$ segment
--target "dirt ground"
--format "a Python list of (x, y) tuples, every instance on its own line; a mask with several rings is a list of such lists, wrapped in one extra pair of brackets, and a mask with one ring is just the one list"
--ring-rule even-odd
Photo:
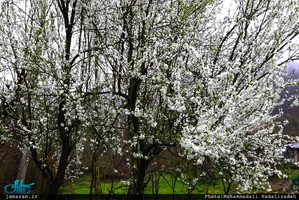
[(288, 187), (290, 185), (290, 181), (288, 180), (277, 180), (273, 181), (270, 181), (270, 185), (271, 185), (273, 191), (278, 191), (282, 192), (284, 188)]

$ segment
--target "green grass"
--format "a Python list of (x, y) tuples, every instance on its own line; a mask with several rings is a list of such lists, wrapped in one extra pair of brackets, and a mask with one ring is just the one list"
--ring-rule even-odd
[[(208, 186), (207, 184), (197, 185), (193, 191), (192, 192), (192, 193), (197, 194), (205, 194), (207, 186), (208, 188), (209, 186), (209, 193), (218, 194), (219, 194), (223, 193), (222, 184), (219, 182), (218, 182), (214, 185), (210, 185)], [(173, 189), (171, 176), (167, 175), (162, 176), (164, 177), (160, 177), (159, 184), (159, 194), (171, 194), (173, 193)], [(178, 180), (177, 180), (175, 184), (175, 194), (187, 194), (188, 192), (188, 185), (187, 185), (182, 182)], [(150, 181), (145, 190), (146, 194), (152, 194), (152, 185)]]
[[(89, 194), (90, 188), (91, 178), (89, 175), (84, 177), (76, 178), (71, 181), (66, 182), (60, 189), (60, 194)], [(208, 187), (208, 193), (213, 194), (223, 194), (223, 189), (222, 182), (218, 181), (212, 185), (202, 184), (197, 185), (192, 192), (194, 194), (205, 194)], [(173, 194), (172, 185), (172, 181), (171, 176), (167, 174), (163, 174), (163, 176), (160, 176), (159, 183), (159, 194)], [(288, 180), (291, 180), (299, 176), (299, 167), (291, 163), (288, 163), (278, 167), (280, 168), (284, 174), (288, 175)], [(186, 185), (178, 179), (176, 179), (175, 194), (188, 194), (188, 186)], [(113, 185), (113, 190), (115, 194), (127, 194), (128, 187), (121, 184), (121, 181), (116, 181)], [(111, 183), (105, 182), (100, 184), (99, 188), (101, 194), (108, 194), (111, 189)], [(145, 194), (153, 194), (152, 181), (149, 181), (145, 189)], [(278, 181), (282, 180), (275, 176), (269, 178), (272, 181)], [(235, 192), (233, 189), (231, 192)], [(264, 190), (260, 192), (265, 192)], [(231, 188), (235, 188), (235, 186)]]
[[(91, 177), (87, 176), (84, 177), (76, 178), (71, 181), (67, 182), (61, 187), (59, 192), (62, 194), (89, 194), (90, 190)], [(111, 190), (111, 183), (101, 183), (99, 187), (103, 194), (106, 194), (110, 193), (107, 191)], [(120, 189), (114, 191), (115, 194), (126, 194), (126, 190)], [(121, 186), (121, 183), (119, 182), (115, 182), (114, 184), (114, 188)]]
[(71, 181), (67, 182), (61, 187), (59, 192), (63, 194), (89, 194), (89, 190), (91, 178), (87, 176), (86, 177), (76, 178)]
[[(60, 189), (60, 194), (89, 194), (90, 188), (91, 177), (87, 176), (86, 177), (76, 178), (71, 181), (65, 183)], [(172, 194), (173, 192), (171, 184), (172, 183), (170, 175), (164, 175), (163, 177), (161, 176), (159, 180), (159, 194)], [(188, 186), (177, 179), (175, 187), (175, 194), (188, 194)], [(213, 185), (209, 185), (209, 193), (218, 194), (222, 194), (223, 190), (221, 182), (219, 182)], [(121, 187), (121, 183), (119, 180), (118, 182), (114, 182), (113, 186), (115, 194), (126, 194), (128, 187)], [(208, 185), (198, 185), (193, 191), (194, 194), (204, 194)], [(111, 183), (101, 183), (100, 188), (103, 194), (108, 194), (108, 191), (111, 190)], [(145, 194), (152, 194), (152, 184), (150, 180), (145, 190)], [(115, 188), (119, 188), (116, 191)]]
[[(86, 176), (84, 177), (76, 178), (71, 181), (66, 182), (60, 189), (60, 194), (89, 194), (90, 188), (91, 176)], [(223, 188), (222, 184), (219, 180), (218, 182), (212, 185), (202, 184), (197, 185), (192, 192), (194, 194), (206, 194), (206, 188), (208, 188), (208, 193), (213, 194), (223, 194)], [(159, 194), (173, 194), (171, 176), (164, 173), (163, 177), (161, 176), (159, 180)], [(178, 180), (176, 180), (175, 190), (174, 194), (188, 194), (188, 186), (182, 182)], [(123, 186), (119, 180), (113, 184), (113, 190), (115, 194), (127, 194), (128, 187)], [(299, 173), (299, 170), (290, 168), (286, 169), (282, 171), (289, 176), (288, 180), (298, 177)], [(102, 194), (108, 194), (111, 189), (111, 183), (104, 182), (106, 183), (101, 183), (99, 187)], [(153, 182), (149, 181), (145, 189), (145, 194), (153, 194), (152, 187), (152, 183)], [(280, 179), (276, 177), (272, 177), (269, 179), (273, 181), (275, 180), (279, 181)], [(260, 192), (255, 191), (256, 194)], [(232, 189), (231, 192), (235, 192)], [(262, 193), (266, 191), (260, 191)]]

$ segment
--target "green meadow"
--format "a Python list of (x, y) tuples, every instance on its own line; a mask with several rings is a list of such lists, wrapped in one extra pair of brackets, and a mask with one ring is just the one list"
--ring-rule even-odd
[[(90, 194), (90, 190), (91, 176), (84, 176), (86, 177), (75, 178), (72, 180), (67, 182), (62, 186), (60, 190), (60, 194)], [(172, 178), (168, 175), (163, 175), (163, 177), (161, 176), (159, 180), (159, 187), (158, 194), (188, 194), (188, 186), (182, 182), (176, 179), (175, 187), (172, 186)], [(128, 187), (123, 184), (121, 180), (112, 183), (104, 182), (99, 185), (100, 193), (103, 194), (108, 194), (111, 190), (116, 194), (127, 194)], [(206, 184), (198, 185), (193, 189), (192, 194), (204, 194), (207, 192), (215, 194), (219, 194), (223, 193), (222, 184), (219, 180), (219, 182), (213, 184), (208, 185)], [(145, 194), (155, 194), (155, 187), (153, 187), (152, 183), (153, 182), (149, 181), (145, 189)], [(208, 187), (208, 192), (207, 190)]]

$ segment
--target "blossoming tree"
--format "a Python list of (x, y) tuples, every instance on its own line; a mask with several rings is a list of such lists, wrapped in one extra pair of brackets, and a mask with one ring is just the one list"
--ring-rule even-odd
[(68, 166), (80, 163), (80, 159), (84, 138), (84, 127), (87, 126), (86, 119), (87, 110), (83, 109), (85, 92), (96, 83), (91, 79), (90, 65), (91, 59), (86, 55), (93, 50), (88, 50), (88, 32), (83, 31), (83, 16), (81, 7), (77, 0), (71, 1), (30, 1), (20, 2), (8, 1), (2, 2), (1, 23), (1, 40), (0, 44), (1, 67), (5, 73), (9, 72), (11, 78), (3, 77), (1, 84), (1, 122), (3, 139), (9, 142), (19, 141), (18, 146), (22, 149), (29, 149), (31, 158), (41, 171), (48, 184), (48, 194), (56, 194), (66, 177), (72, 176), (72, 170), (66, 170)]
[(99, 55), (101, 62), (101, 68), (108, 69), (110, 88), (100, 91), (93, 91), (93, 95), (106, 93), (109, 97), (117, 100), (113, 107), (109, 106), (111, 117), (120, 122), (118, 127), (112, 129), (115, 133), (116, 129), (123, 131), (128, 136), (124, 141), (131, 144), (130, 153), (131, 153), (130, 164), (132, 168), (132, 178), (129, 193), (142, 195), (145, 187), (145, 177), (147, 169), (152, 160), (163, 150), (179, 144), (178, 139), (181, 133), (181, 114), (186, 111), (185, 104), (181, 91), (182, 75), (188, 62), (188, 57), (184, 48), (184, 44), (190, 42), (189, 33), (189, 28), (200, 19), (204, 17), (205, 8), (211, 1), (158, 1), (154, 0), (146, 1), (128, 1), (96, 1), (92, 4), (87, 5), (86, 9), (89, 16), (90, 27), (94, 29), (96, 35), (95, 42), (99, 50)]
[[(192, 42), (186, 43), (185, 47), (189, 57), (185, 72), (189, 85), (181, 88), (188, 111), (186, 116), (182, 133), (181, 144), (189, 158), (196, 161), (198, 165), (213, 163), (217, 176), (227, 184), (226, 193), (228, 193), (232, 183), (238, 183), (241, 190), (249, 190), (261, 186), (265, 186), (268, 176), (282, 173), (274, 168), (278, 161), (276, 151), (284, 146), (285, 139), (281, 131), (274, 131), (275, 126), (282, 126), (276, 124), (275, 120), (278, 116), (271, 113), (281, 100), (279, 94), (286, 84), (283, 79), (283, 68), (279, 61), (282, 54), (291, 44), (292, 40), (298, 38), (298, 13), (295, 12), (298, 7), (298, 2), (292, 1), (235, 1), (236, 8), (230, 14), (218, 20), (216, 14), (208, 18), (209, 22), (201, 23), (191, 29), (204, 31), (191, 32)], [(218, 12), (217, 8), (211, 8), (210, 13)], [(294, 43), (292, 47), (298, 48), (298, 44)], [(211, 20), (215, 20), (215, 24), (211, 24)]]
[(223, 181), (227, 194), (232, 182), (238, 183), (240, 187), (247, 190), (262, 185), (266, 182), (268, 175), (281, 173), (274, 168), (276, 163), (275, 150), (283, 145), (284, 139), (280, 131), (274, 133), (276, 115), (272, 115), (273, 108), (279, 103), (279, 94), (285, 83), (282, 77), (283, 65), (278, 64), (280, 54), (289, 48), (298, 34), (298, 2), (292, 0), (282, 1), (257, 0), (235, 1), (235, 7), (224, 17), (220, 17), (222, 1), (158, 0), (116, 0), (112, 1), (94, 0), (67, 0), (47, 1), (28, 1), (23, 10), (20, 5), (8, 2), (2, 14), (0, 55), (1, 66), (12, 72), (13, 81), (5, 80), (1, 84), (2, 130), (6, 135), (5, 139), (10, 140), (16, 136), (10, 133), (12, 129), (18, 129), (25, 147), (30, 148), (32, 158), (42, 171), (50, 184), (50, 193), (56, 193), (63, 182), (71, 153), (81, 154), (83, 141), (87, 130), (93, 131), (97, 137), (96, 141), (110, 143), (116, 152), (122, 153), (121, 144), (129, 144), (131, 175), (129, 194), (143, 194), (146, 185), (145, 179), (148, 166), (160, 152), (171, 147), (182, 147), (185, 151), (185, 156), (199, 165), (210, 164), (216, 176)]

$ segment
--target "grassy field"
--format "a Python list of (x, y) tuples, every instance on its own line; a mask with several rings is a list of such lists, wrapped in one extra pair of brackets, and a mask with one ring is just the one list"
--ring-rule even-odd
[[(76, 178), (71, 181), (67, 182), (61, 187), (60, 192), (62, 194), (89, 194), (90, 188), (91, 177), (85, 176), (86, 177)], [(173, 190), (171, 186), (172, 181), (170, 175), (165, 175), (162, 177), (160, 177), (159, 184), (159, 194), (173, 194)], [(178, 180), (176, 182), (174, 194), (187, 194), (188, 192), (187, 185)], [(113, 190), (115, 194), (126, 194), (128, 187), (123, 186), (120, 180), (119, 182), (114, 182), (113, 186)], [(208, 193), (218, 194), (223, 194), (222, 183), (219, 183), (209, 186)], [(193, 194), (205, 194), (208, 185), (200, 185), (193, 190)], [(109, 190), (111, 190), (111, 183), (101, 183), (100, 188), (103, 194), (108, 194)], [(151, 181), (150, 181), (147, 186), (145, 190), (145, 194), (153, 194), (153, 189)]]
[(298, 177), (299, 177), (299, 167), (292, 163), (287, 163), (289, 164), (286, 164), (282, 167), (285, 168), (281, 171), (285, 174), (288, 175), (290, 180), (295, 178)]
[[(71, 181), (66, 182), (61, 188), (60, 191), (61, 194), (89, 194), (90, 188), (91, 178), (89, 175), (84, 177), (76, 178)], [(172, 181), (171, 176), (167, 174), (163, 174), (163, 176), (160, 176), (159, 183), (159, 194), (188, 194), (188, 186), (179, 180), (177, 178), (175, 186), (175, 190), (173, 192), (172, 185)], [(271, 192), (281, 192), (282, 186), (278, 189), (276, 186), (280, 183), (284, 182), (283, 187), (286, 187), (293, 178), (299, 177), (299, 169), (295, 164), (289, 163), (280, 167), (283, 173), (289, 177), (286, 179), (280, 179), (276, 176), (270, 177), (269, 181), (270, 181), (273, 191)], [(127, 194), (128, 187), (123, 184), (121, 180), (113, 182), (113, 185), (108, 181), (101, 182), (100, 186), (99, 186), (101, 194), (108, 194), (112, 189), (115, 194)], [(211, 185), (203, 184), (196, 186), (192, 192), (194, 194), (204, 194), (207, 192), (211, 194), (223, 194), (223, 189), (222, 182), (218, 182)], [(152, 185), (152, 181), (149, 181), (145, 189), (145, 194), (155, 194), (154, 188)], [(232, 194), (237, 191), (231, 190)], [(262, 193), (266, 191), (257, 191)]]

